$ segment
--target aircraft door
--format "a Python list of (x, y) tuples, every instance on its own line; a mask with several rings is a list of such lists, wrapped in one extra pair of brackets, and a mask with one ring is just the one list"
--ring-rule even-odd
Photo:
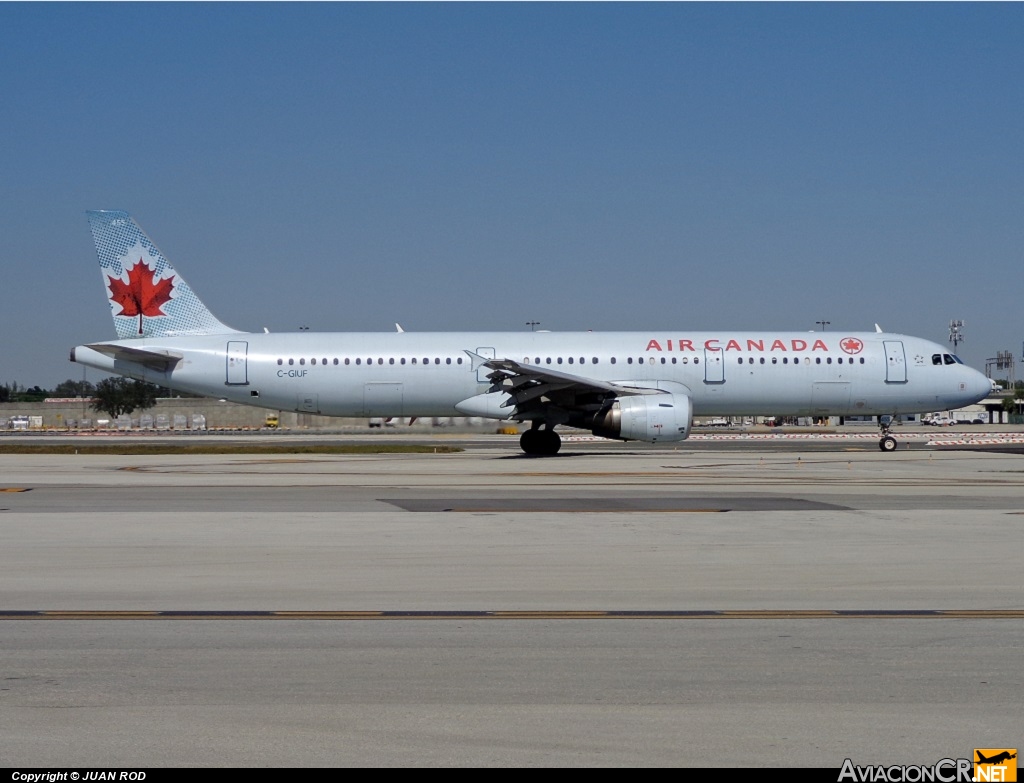
[[(492, 370), (482, 365), (477, 368), (477, 379), (478, 383), (487, 383), (488, 381), (487, 375), (492, 372)], [(479, 347), (475, 349), (477, 354), (487, 359), (491, 359), (495, 358), (495, 349), (491, 347)]]
[(247, 385), (247, 349), (248, 343), (244, 341), (228, 341), (226, 352), (226, 385)]
[(851, 383), (839, 381), (821, 381), (812, 383), (811, 411), (815, 416), (826, 415), (846, 414), (850, 411)]
[(893, 383), (903, 383), (907, 382), (907, 374), (904, 347), (902, 341), (884, 341), (885, 352), (886, 356), (886, 382)]
[(724, 383), (724, 349), (720, 348), (716, 349), (705, 348), (705, 383)]
[(381, 417), (403, 416), (403, 383), (364, 383), (364, 414), (368, 416)]

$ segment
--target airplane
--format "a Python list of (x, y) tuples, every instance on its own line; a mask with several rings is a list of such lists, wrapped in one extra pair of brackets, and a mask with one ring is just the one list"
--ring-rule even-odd
[(991, 392), (990, 380), (936, 343), (875, 328), (875, 332), (694, 332), (684, 329), (652, 329), (628, 332), (441, 332), (322, 333), (303, 330), (293, 333), (245, 332), (226, 326), (212, 314), (129, 214), (123, 211), (91, 211), (87, 214), (118, 339), (80, 345), (71, 350), (71, 360), (96, 369), (190, 393), (266, 408), (342, 417), (482, 417), (530, 424), (519, 439), (523, 453), (549, 457), (561, 449), (557, 426), (581, 428), (608, 439), (679, 443), (690, 435), (694, 416), (790, 416), (879, 415), (880, 450), (891, 453), (898, 445), (889, 428), (899, 414), (955, 409), (981, 400)]
[(976, 763), (983, 764), (990, 764), (997, 765), (1004, 761), (1011, 760), (1017, 757), (1016, 753), (1011, 754), (1007, 751), (1003, 751), (990, 758), (986, 758), (981, 752), (976, 750), (976, 755), (979, 757)]

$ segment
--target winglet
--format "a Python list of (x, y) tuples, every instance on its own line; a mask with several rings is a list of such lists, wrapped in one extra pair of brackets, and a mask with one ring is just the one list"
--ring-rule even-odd
[(876, 334), (877, 333), (883, 333), (883, 331), (881, 327), (876, 322), (875, 327)]

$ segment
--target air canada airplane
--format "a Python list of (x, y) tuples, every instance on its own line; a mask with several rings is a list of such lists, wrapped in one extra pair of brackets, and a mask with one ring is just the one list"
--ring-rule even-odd
[(787, 332), (693, 332), (685, 329), (578, 333), (524, 332), (383, 333), (243, 332), (226, 326), (211, 313), (127, 212), (89, 211), (88, 218), (118, 339), (76, 346), (70, 360), (100, 370), (183, 391), (271, 409), (351, 417), (398, 417), (471, 416), (530, 423), (519, 444), (528, 455), (555, 455), (561, 446), (557, 425), (582, 428), (609, 439), (675, 443), (689, 437), (694, 415), (880, 415), (882, 451), (898, 447), (884, 415), (956, 409), (987, 397), (991, 382), (938, 344), (915, 337), (876, 331), (863, 333)]

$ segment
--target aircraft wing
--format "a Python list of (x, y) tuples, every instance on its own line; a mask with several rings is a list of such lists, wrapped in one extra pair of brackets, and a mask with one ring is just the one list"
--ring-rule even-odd
[(87, 344), (85, 347), (111, 357), (117, 360), (128, 361), (163, 372), (177, 364), (183, 357), (177, 354), (133, 348), (121, 345), (106, 343)]
[(625, 396), (661, 394), (661, 390), (651, 388), (633, 387), (507, 359), (490, 359), (466, 350), (471, 357), (475, 367), (486, 367), (493, 371), (487, 375), (492, 384), (490, 392), (505, 392), (509, 398), (501, 407), (515, 407), (509, 418), (519, 419), (550, 418), (552, 406), (565, 412), (567, 416), (572, 412), (596, 411), (609, 399)]

